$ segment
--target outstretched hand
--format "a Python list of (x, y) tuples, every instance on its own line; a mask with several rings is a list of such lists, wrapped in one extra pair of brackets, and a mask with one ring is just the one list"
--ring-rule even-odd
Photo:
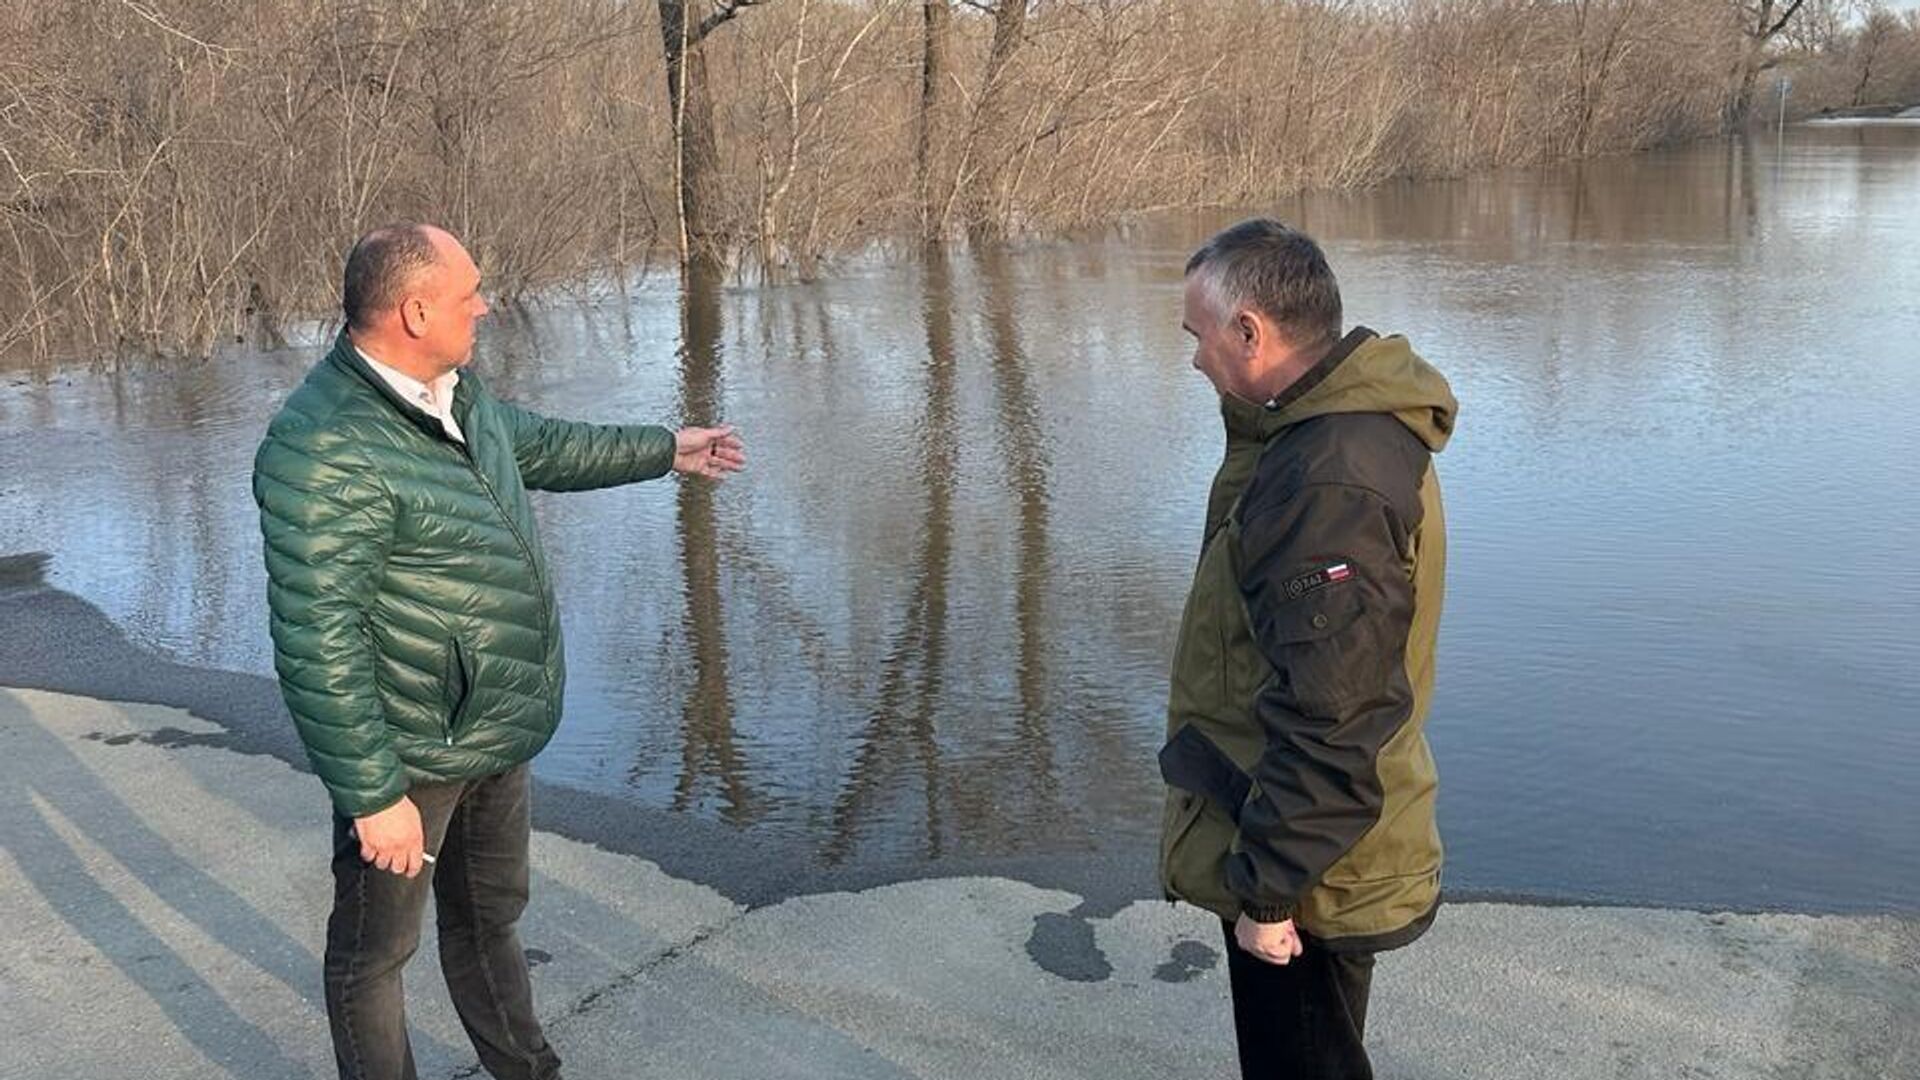
[(683, 475), (700, 476), (718, 480), (745, 467), (744, 445), (731, 426), (714, 428), (689, 427), (680, 429), (675, 436), (676, 448), (672, 468)]

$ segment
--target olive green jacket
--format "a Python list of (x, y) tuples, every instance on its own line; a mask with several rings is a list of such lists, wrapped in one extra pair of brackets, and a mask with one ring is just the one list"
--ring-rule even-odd
[(1226, 398), (1227, 451), (1211, 490), (1203, 550), (1185, 609), (1173, 666), (1162, 774), (1169, 785), (1160, 868), (1165, 892), (1232, 919), (1243, 913), (1267, 923), (1288, 918), (1329, 947), (1371, 951), (1405, 944), (1426, 928), (1438, 904), (1442, 851), (1435, 821), (1436, 771), (1423, 731), (1433, 684), (1435, 643), (1443, 591), (1445, 540), (1439, 486), (1430, 459), (1451, 436), (1457, 405), (1445, 379), (1416, 355), (1405, 340), (1356, 329), (1279, 400), (1264, 406)]
[(269, 587), (270, 626), (281, 689), (314, 768), (343, 816), (363, 816), (395, 803), (416, 782), (493, 774), (528, 760), (550, 740), (561, 715), (564, 673), (560, 620), (527, 491), (593, 489), (661, 476), (671, 468), (675, 436), (664, 428), (599, 426), (549, 420), (493, 398), (471, 372), (461, 373), (452, 409), (466, 443), (448, 438), (439, 422), (396, 395), (342, 336), (273, 418), (256, 458), (252, 489), (260, 509)]

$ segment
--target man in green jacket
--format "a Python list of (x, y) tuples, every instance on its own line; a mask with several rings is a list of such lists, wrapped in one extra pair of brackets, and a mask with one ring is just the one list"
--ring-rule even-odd
[(1240, 1062), (1245, 1078), (1366, 1078), (1372, 1075), (1362, 1039), (1374, 953), (1410, 943), (1430, 925), (1438, 905), (1442, 853), (1434, 816), (1437, 776), (1423, 730), (1431, 694), (1445, 560), (1444, 523), (1432, 459), (1452, 434), (1457, 405), (1445, 379), (1401, 339), (1344, 327), (1338, 284), (1319, 247), (1307, 236), (1272, 220), (1253, 220), (1221, 232), (1192, 257), (1185, 276), (1184, 325), (1197, 342), (1192, 364), (1218, 389), (1226, 423), (1227, 449), (1210, 494), (1203, 546), (1176, 647), (1161, 772), (1169, 787), (1160, 869), (1166, 895), (1206, 908), (1224, 920)]
[(355, 244), (344, 270), (345, 330), (272, 421), (256, 458), (253, 487), (261, 511), (276, 667), (288, 709), (334, 808), (334, 908), (327, 929), (324, 980), (336, 1060), (343, 1079), (398, 1080), (415, 1076), (404, 1015), (401, 970), (417, 946), (429, 887), (435, 899), (442, 972), (483, 1067), (497, 1078), (555, 1078), (560, 1065), (533, 1011), (527, 964), (514, 928), (528, 895), (529, 760), (548, 742), (560, 718), (564, 677), (560, 621), (527, 490), (587, 490), (679, 473), (717, 479), (744, 466), (743, 446), (730, 429), (599, 426), (549, 420), (496, 399), (468, 370), (477, 322), (487, 312), (475, 263), (454, 236), (430, 226), (402, 225), (375, 230)]

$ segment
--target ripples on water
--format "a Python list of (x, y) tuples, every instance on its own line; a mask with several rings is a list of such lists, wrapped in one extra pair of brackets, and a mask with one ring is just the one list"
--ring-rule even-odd
[[(1920, 127), (1791, 131), (1785, 144), (1710, 145), (1571, 168), (1306, 199), (1273, 208), (1327, 242), (1355, 321), (1406, 334), (1453, 379), (1464, 408), (1459, 438), (1439, 462), (1449, 501), (1453, 561), (1433, 722), (1453, 885), (1555, 896), (1716, 905), (1910, 909), (1920, 881), (1920, 651), (1913, 636), (1920, 589), (1909, 552), (1920, 514), (1910, 406), (1920, 386)], [(1207, 387), (1187, 366), (1177, 307), (1184, 256), (1228, 215), (1160, 220), (1100, 241), (856, 270), (820, 285), (640, 291), (627, 304), (495, 320), (479, 367), (497, 391), (552, 413), (596, 419), (724, 419), (742, 426), (754, 455), (750, 474), (719, 491), (669, 482), (539, 501), (570, 637), (569, 721), (537, 766), (543, 776), (731, 823), (830, 861), (1140, 848), (1156, 827), (1164, 676), (1220, 435)], [(260, 428), (315, 355), (293, 350), (157, 371), (0, 381), (0, 551), (51, 550), (54, 582), (97, 603), (142, 642), (198, 664), (267, 673), (262, 571), (246, 473)]]

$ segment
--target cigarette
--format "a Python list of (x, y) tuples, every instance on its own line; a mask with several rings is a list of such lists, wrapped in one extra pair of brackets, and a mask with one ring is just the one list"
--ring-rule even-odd
[(434, 864), (436, 862), (436, 858), (433, 854), (423, 853), (422, 858), (424, 863), (430, 865)]

